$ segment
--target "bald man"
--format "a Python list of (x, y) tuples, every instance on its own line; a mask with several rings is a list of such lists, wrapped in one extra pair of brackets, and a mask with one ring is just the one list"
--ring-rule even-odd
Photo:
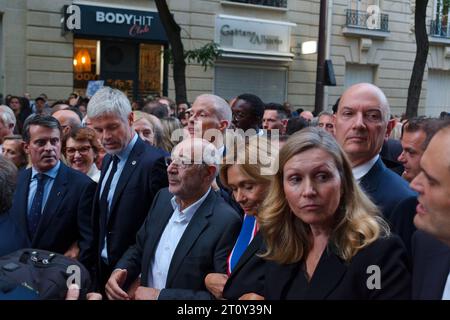
[(367, 83), (361, 83), (352, 86), (345, 91), (341, 97), (335, 117), (335, 127), (336, 139), (346, 153), (351, 163), (354, 176), (366, 193), (380, 209), (386, 219), (390, 221), (395, 214), (397, 206), (404, 200), (415, 197), (415, 193), (410, 189), (407, 182), (384, 165), (379, 155), (384, 141), (385, 136), (389, 134), (393, 127), (393, 123), (389, 121), (390, 109), (388, 101), (385, 95), (377, 86)]
[(60, 124), (62, 128), (63, 132), (63, 136), (66, 136), (70, 131), (73, 128), (81, 126), (81, 120), (79, 116), (75, 111), (67, 109), (62, 109), (64, 110), (59, 110), (53, 113), (52, 116), (56, 118)]

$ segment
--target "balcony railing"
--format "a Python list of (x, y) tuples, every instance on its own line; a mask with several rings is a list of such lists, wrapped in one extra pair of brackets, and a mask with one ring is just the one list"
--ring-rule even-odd
[(378, 14), (376, 19), (365, 11), (360, 11), (348, 9), (346, 11), (346, 26), (348, 27), (387, 32), (389, 31), (389, 19), (388, 14)]
[(449, 38), (450, 38), (450, 29), (448, 24), (443, 24), (441, 20), (432, 20), (430, 23), (430, 36), (436, 37)]
[(265, 6), (281, 8), (287, 8), (287, 0), (228, 0), (226, 1), (241, 3), (251, 4)]

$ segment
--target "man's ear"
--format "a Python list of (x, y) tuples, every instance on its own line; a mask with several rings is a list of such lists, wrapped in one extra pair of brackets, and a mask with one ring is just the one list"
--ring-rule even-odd
[(226, 120), (220, 120), (219, 125), (219, 131), (223, 132), (225, 130), (228, 128), (230, 123)]
[(387, 128), (385, 136), (385, 139), (388, 139), (390, 135), (396, 124), (396, 120), (394, 119), (392, 119), (388, 121)]
[(128, 120), (130, 127), (131, 127), (134, 121), (134, 113), (132, 112), (130, 112), (128, 116)]

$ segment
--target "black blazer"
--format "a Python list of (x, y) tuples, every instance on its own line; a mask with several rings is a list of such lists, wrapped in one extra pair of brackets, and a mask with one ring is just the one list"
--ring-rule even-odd
[(256, 255), (264, 252), (263, 239), (261, 234), (259, 231), (240, 258), (235, 268), (228, 279), (224, 287), (223, 296), (225, 299), (238, 300), (243, 294), (252, 292), (260, 295), (264, 295), (264, 282), (265, 260)]
[(138, 137), (118, 181), (112, 201), (109, 219), (105, 216), (100, 214), (99, 203), (102, 182), (112, 159), (111, 155), (106, 155), (103, 161), (101, 175), (96, 193), (93, 211), (94, 225), (96, 261), (100, 278), (104, 278), (106, 271), (101, 268), (101, 253), (105, 236), (107, 233), (107, 245), (109, 265), (114, 266), (130, 245), (134, 244), (137, 232), (143, 223), (152, 203), (155, 194), (163, 187), (168, 186), (166, 167), (164, 160), (167, 153), (144, 142)]
[(32, 171), (31, 168), (26, 170), (22, 171), (18, 177), (18, 182), (13, 201), (13, 205), (10, 211), (13, 218), (16, 224), (27, 237), (27, 247), (36, 248), (62, 253), (68, 250), (73, 243), (77, 240), (80, 250), (80, 255), (79, 260), (84, 264), (87, 258), (83, 253), (90, 247), (92, 240), (91, 214), (93, 198), (97, 184), (84, 174), (68, 167), (61, 162), (60, 167), (55, 179), (36, 232), (32, 239), (29, 237), (27, 229), (27, 209), (29, 186)]
[[(284, 265), (268, 262), (266, 264), (265, 298), (271, 300), (297, 299), (334, 300), (381, 299), (385, 300), (400, 299), (410, 299), (411, 276), (408, 268), (406, 251), (400, 239), (394, 235), (388, 238), (379, 239), (360, 251), (347, 263), (338, 257), (330, 246), (322, 255), (310, 282), (306, 281), (302, 266), (303, 262)], [(368, 267), (372, 265), (378, 266), (381, 274), (380, 283), (382, 289), (369, 289), (366, 282), (373, 283), (370, 279), (374, 272), (368, 272)]]
[(380, 209), (384, 217), (385, 217), (390, 223), (394, 214), (402, 214), (395, 211), (397, 206), (404, 199), (415, 196), (416, 194), (411, 188), (410, 190), (408, 183), (398, 175), (386, 168), (380, 157), (367, 174), (361, 179), (360, 184), (362, 188), (365, 192)]
[[(211, 191), (205, 200), (195, 213), (180, 240), (172, 258), (167, 278), (166, 288), (161, 290), (159, 299), (212, 299), (205, 286), (204, 279), (208, 273), (213, 272), (226, 273), (227, 257), (240, 231), (241, 223), (239, 215), (219, 196), (215, 192)], [(173, 213), (173, 209), (170, 200), (173, 196), (167, 189), (162, 189), (157, 195), (145, 222), (139, 231), (136, 238), (136, 244), (128, 249), (116, 266), (116, 268), (128, 269), (127, 282), (134, 281), (142, 271), (141, 285), (148, 286), (148, 273), (150, 269), (151, 263), (161, 236), (167, 224)]]
[(412, 240), (413, 252), (413, 267), (412, 290), (412, 298), (423, 300), (441, 300), (446, 282), (450, 271), (450, 247), (441, 242), (430, 235), (422, 231), (418, 231), (414, 233)]

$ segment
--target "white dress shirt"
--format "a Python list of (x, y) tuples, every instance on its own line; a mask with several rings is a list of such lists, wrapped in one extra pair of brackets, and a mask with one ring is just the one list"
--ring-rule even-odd
[(360, 165), (353, 168), (352, 167), (352, 172), (354, 177), (357, 181), (358, 182), (370, 171), (379, 158), (379, 157), (378, 153), (376, 156), (365, 163)]
[(162, 234), (156, 249), (155, 254), (150, 265), (150, 269), (148, 275), (148, 286), (153, 288), (160, 289), (165, 288), (169, 269), (172, 259), (174, 253), (181, 238), (193, 216), (204, 201), (211, 190), (211, 187), (198, 201), (181, 211), (179, 206), (174, 197), (170, 200), (174, 211)]
[(445, 287), (443, 293), (442, 300), (450, 300), (450, 274), (449, 272), (447, 279)]

